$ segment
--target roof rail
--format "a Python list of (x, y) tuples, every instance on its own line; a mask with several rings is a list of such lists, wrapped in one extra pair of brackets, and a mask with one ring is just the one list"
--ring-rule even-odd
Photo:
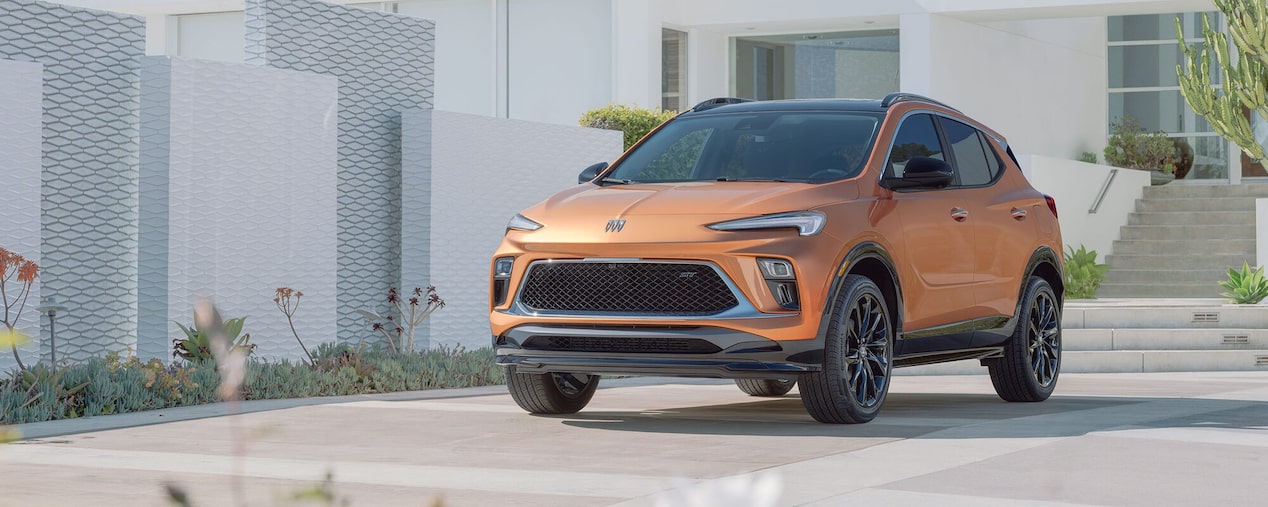
[(895, 103), (907, 101), (918, 101), (938, 105), (955, 111), (959, 110), (939, 101), (918, 94), (899, 92), (887, 94), (882, 100), (880, 104), (882, 108), (887, 108)]
[(753, 99), (748, 99), (729, 97), (721, 97), (711, 99), (701, 102), (688, 111), (695, 112), (703, 111), (725, 105), (742, 103), (747, 102), (753, 102)]

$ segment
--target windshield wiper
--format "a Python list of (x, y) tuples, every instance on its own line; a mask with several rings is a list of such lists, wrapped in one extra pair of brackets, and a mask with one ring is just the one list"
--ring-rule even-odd
[(603, 183), (618, 184), (630, 184), (637, 183), (636, 181), (629, 179), (624, 179), (611, 177), (607, 177), (600, 181)]

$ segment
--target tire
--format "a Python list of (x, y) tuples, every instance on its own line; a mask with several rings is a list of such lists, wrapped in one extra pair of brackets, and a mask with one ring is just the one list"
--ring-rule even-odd
[(555, 415), (576, 413), (587, 405), (595, 393), (600, 377), (596, 375), (557, 373), (532, 374), (515, 372), (515, 366), (509, 366), (506, 373), (508, 390), (516, 403), (524, 410), (534, 414), (544, 414)]
[(891, 377), (893, 361), (894, 327), (882, 293), (872, 280), (858, 275), (848, 275), (834, 302), (825, 339), (824, 362), (822, 371), (801, 374), (798, 384), (802, 401), (808, 413), (816, 420), (823, 423), (848, 424), (866, 423), (875, 418), (885, 401)]
[(987, 365), (994, 389), (1002, 399), (1012, 402), (1038, 402), (1046, 400), (1055, 388), (1060, 371), (1061, 359), (1061, 309), (1052, 287), (1046, 280), (1038, 277), (1031, 277), (1028, 282), (1013, 336), (1005, 344), (1003, 357), (990, 361)]
[(735, 382), (741, 391), (751, 396), (760, 397), (780, 397), (788, 393), (796, 384), (795, 380), (773, 379), (736, 379)]

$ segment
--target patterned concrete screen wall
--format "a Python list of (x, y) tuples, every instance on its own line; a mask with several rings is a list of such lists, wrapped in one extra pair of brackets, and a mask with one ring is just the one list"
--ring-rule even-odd
[[(476, 348), (491, 345), (487, 311), (489, 265), (493, 251), (500, 242), (507, 222), (513, 214), (544, 199), (561, 189), (577, 184), (576, 175), (591, 163), (614, 160), (622, 151), (622, 136), (620, 132), (494, 118), (440, 111), (412, 110), (403, 114), (404, 186), (402, 199), (407, 214), (403, 218), (404, 224), (427, 224), (403, 229), (402, 245), (427, 246), (426, 253), (409, 247), (402, 253), (402, 273), (422, 263), (424, 254), (428, 257), (429, 281), (449, 305), (432, 315), (430, 325), (431, 343)], [(430, 216), (410, 216), (418, 211), (430, 207)], [(421, 154), (430, 145), (430, 158)]]
[(400, 181), (400, 114), (402, 109), (431, 107), (433, 94), (434, 23), (428, 20), (308, 0), (246, 0), (246, 63), (319, 73), (339, 77), (339, 162), (338, 233), (339, 254), (338, 309), (340, 333), (357, 334), (363, 326), (354, 310), (383, 307), (386, 290), (399, 281)]
[(294, 325), (311, 351), (321, 342), (334, 340), (336, 302), (336, 127), (338, 123), (337, 78), (318, 74), (197, 60), (147, 57), (143, 64), (141, 203), (141, 321), (138, 351), (145, 357), (168, 357), (171, 337), (181, 333), (170, 320), (189, 324), (197, 297), (211, 295), (225, 318), (247, 316), (245, 331), (251, 333), (257, 356), (295, 359), (303, 356), (284, 316), (273, 304), (274, 288), (288, 286), (305, 292)]
[(58, 319), (59, 357), (81, 360), (134, 346), (137, 322), (138, 66), (144, 51), (144, 20), (139, 17), (76, 8), (30, 0), (0, 0), (0, 58), (43, 63), (42, 246), (42, 296), (54, 296), (72, 308)]
[[(40, 262), (41, 127), (42, 65), (36, 63), (0, 60), (0, 127), (0, 246), (36, 262)], [(39, 315), (33, 308), (40, 303), (38, 279), (22, 317), (15, 325), (26, 334), (34, 337), (39, 335)], [(5, 347), (0, 350), (0, 372), (16, 366), (10, 349)], [(34, 341), (20, 350), (23, 362), (29, 364), (35, 359), (39, 341)], [(8, 301), (16, 301), (16, 295), (9, 293)]]

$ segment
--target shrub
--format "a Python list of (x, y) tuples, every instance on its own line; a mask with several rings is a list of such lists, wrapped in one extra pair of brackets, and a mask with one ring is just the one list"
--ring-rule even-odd
[[(179, 323), (175, 323), (185, 335), (185, 338), (173, 338), (173, 357), (179, 357), (194, 363), (209, 362), (215, 360), (212, 348), (212, 334), (198, 329), (193, 324), (187, 327)], [(241, 335), (246, 317), (226, 320), (223, 324), (223, 330), (228, 341), (232, 346), (232, 350), (242, 350), (245, 356), (250, 356), (256, 346), (250, 343), (250, 334)]]
[(1083, 152), (1077, 160), (1087, 163), (1095, 164), (1099, 163), (1098, 160), (1097, 154), (1093, 152)]
[(1108, 265), (1096, 263), (1098, 253), (1094, 250), (1088, 250), (1081, 244), (1079, 250), (1074, 250), (1072, 246), (1067, 246), (1065, 254), (1065, 292), (1066, 298), (1079, 299), (1095, 299), (1095, 292), (1103, 280)]
[[(0, 316), (0, 322), (4, 327), (4, 339), (8, 344), (20, 370), (26, 369), (17, 350), (18, 341), (22, 341), (18, 336), (16, 325), (21, 314), (25, 308), (33, 285), (39, 273), (39, 265), (0, 246), (0, 297), (0, 302), (3, 306), (3, 312)], [(11, 281), (17, 286), (8, 285)]]
[[(38, 364), (25, 371), (16, 371), (0, 382), (0, 423), (8, 424), (115, 414), (209, 403), (221, 400), (218, 390), (221, 378), (213, 361), (164, 365), (156, 359), (146, 361), (113, 353), (101, 358), (54, 370)], [(506, 381), (491, 349), (434, 348), (415, 354), (403, 354), (377, 349), (359, 351), (343, 345), (324, 344), (316, 349), (317, 367), (286, 361), (248, 360), (239, 398), (248, 400), (360, 394), (501, 384)]]
[(1104, 157), (1107, 163), (1115, 167), (1161, 171), (1169, 174), (1175, 171), (1176, 147), (1168, 136), (1161, 132), (1148, 133), (1143, 130), (1135, 119), (1129, 116), (1125, 116), (1113, 125), (1109, 143), (1104, 150)]
[(580, 126), (595, 128), (621, 131), (624, 135), (623, 149), (627, 150), (654, 129), (675, 116), (677, 112), (671, 111), (664, 111), (617, 104), (613, 104), (605, 107), (586, 111), (579, 120)]
[(383, 316), (369, 310), (359, 310), (358, 313), (365, 317), (373, 330), (382, 333), (393, 352), (413, 353), (415, 349), (415, 336), (417, 328), (423, 324), (432, 313), (446, 305), (445, 301), (439, 297), (434, 286), (428, 286), (425, 292), (421, 287), (414, 288), (408, 299), (399, 295), (397, 288), (389, 288), (387, 300), (391, 306), (389, 311)]
[(1228, 290), (1220, 295), (1229, 298), (1234, 304), (1256, 304), (1268, 297), (1268, 278), (1265, 278), (1263, 267), (1251, 269), (1246, 261), (1241, 270), (1229, 267), (1228, 278), (1220, 283), (1221, 286)]

